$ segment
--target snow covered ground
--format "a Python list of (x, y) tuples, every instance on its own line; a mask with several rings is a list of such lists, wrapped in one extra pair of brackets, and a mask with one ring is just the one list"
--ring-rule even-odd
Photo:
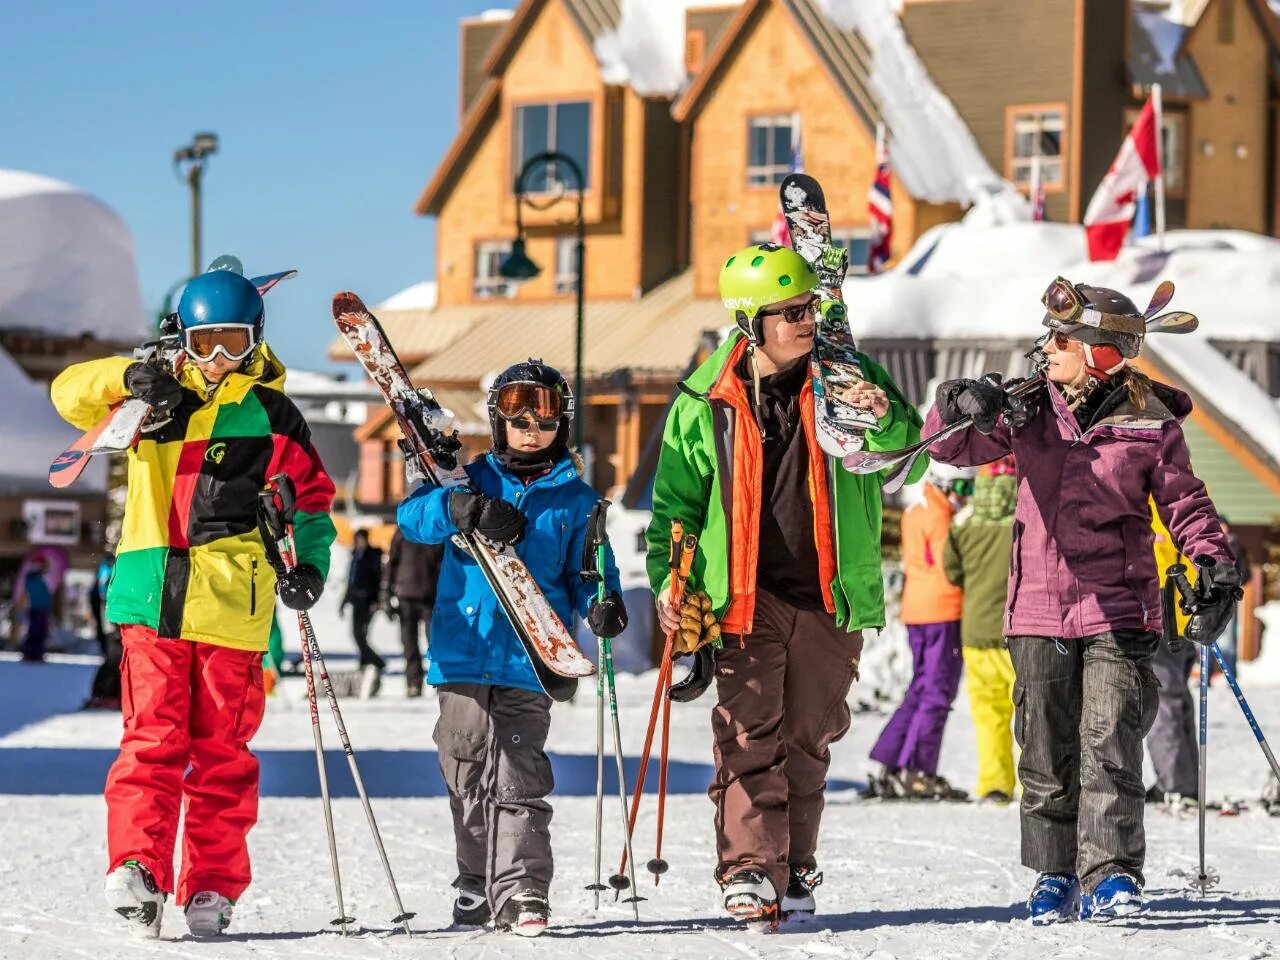
[[(233, 931), (216, 944), (189, 940), (179, 910), (170, 907), (160, 943), (128, 940), (101, 899), (105, 844), (101, 787), (119, 735), (118, 715), (76, 712), (95, 668), (87, 658), (63, 657), (43, 666), (0, 661), (0, 960), (166, 957), (487, 958), (527, 956), (665, 958), (900, 958), (1127, 957), (1249, 960), (1272, 956), (1280, 939), (1280, 823), (1257, 810), (1209, 822), (1209, 861), (1224, 877), (1220, 890), (1205, 901), (1186, 892), (1196, 861), (1196, 821), (1153, 812), (1148, 816), (1150, 912), (1134, 922), (1034, 930), (1022, 919), (1031, 873), (1019, 865), (1017, 810), (973, 805), (892, 805), (858, 800), (870, 745), (885, 720), (880, 714), (857, 714), (850, 735), (835, 747), (820, 857), (827, 881), (818, 891), (821, 915), (814, 923), (761, 936), (738, 928), (720, 915), (713, 870), (712, 810), (704, 792), (710, 773), (709, 698), (673, 710), (671, 785), (664, 854), (672, 866), (658, 889), (642, 880), (641, 921), (610, 899), (594, 911), (590, 892), (594, 795), (594, 699), (585, 686), (577, 702), (554, 708), (551, 744), (557, 782), (553, 831), (558, 873), (552, 890), (553, 926), (539, 942), (490, 933), (448, 931), (453, 851), (449, 814), (433, 750), (434, 696), (407, 701), (396, 666), (375, 701), (343, 700), (344, 713), (407, 909), (418, 911), (412, 941), (391, 929), (392, 903), (327, 712), (324, 719), (347, 906), (363, 930), (347, 940), (323, 929), (335, 913), (303, 685), (290, 677), (270, 705), (255, 747), (262, 760), (263, 790), (259, 824), (251, 836), (256, 881), (238, 906)], [(1226, 688), (1215, 687), (1210, 709), (1211, 794), (1256, 798), (1265, 780), (1265, 763)], [(620, 698), (630, 777), (634, 774), (653, 681), (652, 675), (620, 678)], [(963, 691), (944, 742), (943, 773), (969, 788), (975, 773), (973, 738)], [(333, 670), (351, 665), (347, 625), (337, 620), (330, 595), (315, 619)], [(1263, 726), (1280, 739), (1280, 688), (1247, 671), (1242, 681)], [(606, 806), (606, 874), (616, 865), (620, 836), (616, 794)], [(635, 844), (641, 864), (653, 855), (654, 804), (643, 808)], [(378, 618), (374, 644), (387, 653), (395, 649), (394, 627)]]

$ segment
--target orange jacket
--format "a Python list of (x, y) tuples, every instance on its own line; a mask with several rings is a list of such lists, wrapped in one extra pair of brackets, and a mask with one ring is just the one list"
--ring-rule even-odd
[(962, 591), (950, 583), (944, 572), (943, 559), (953, 512), (946, 496), (930, 482), (923, 484), (925, 500), (910, 507), (903, 514), (901, 525), (903, 566), (905, 579), (901, 611), (902, 623), (910, 625), (961, 620), (962, 610)]

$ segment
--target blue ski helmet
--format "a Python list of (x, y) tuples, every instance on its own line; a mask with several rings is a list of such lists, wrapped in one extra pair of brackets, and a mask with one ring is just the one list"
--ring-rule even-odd
[(234, 324), (253, 325), (255, 340), (260, 340), (263, 334), (264, 310), (263, 298), (254, 282), (228, 269), (217, 269), (199, 275), (188, 283), (180, 299), (177, 312), (179, 327), (183, 330), (199, 326), (222, 326)]

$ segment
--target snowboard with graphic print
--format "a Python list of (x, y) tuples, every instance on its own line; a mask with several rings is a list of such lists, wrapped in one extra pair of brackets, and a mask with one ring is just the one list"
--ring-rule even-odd
[(819, 279), (820, 314), (811, 357), (816, 429), (819, 444), (828, 455), (841, 458), (864, 447), (864, 431), (878, 426), (878, 420), (872, 411), (853, 406), (839, 399), (834, 392), (864, 380), (857, 346), (850, 329), (841, 290), (848, 266), (848, 251), (832, 243), (830, 220), (822, 188), (813, 177), (802, 174), (789, 174), (780, 185), (781, 204), (793, 247), (813, 268)]

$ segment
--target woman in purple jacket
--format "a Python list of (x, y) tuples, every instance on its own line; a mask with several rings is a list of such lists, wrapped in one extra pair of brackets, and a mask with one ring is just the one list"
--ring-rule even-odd
[(1161, 631), (1161, 608), (1147, 498), (1151, 496), (1183, 554), (1213, 561), (1208, 574), (1224, 604), (1239, 578), (1215, 507), (1193, 473), (1180, 423), (1192, 408), (1183, 392), (1153, 381), (1129, 365), (1140, 349), (1147, 322), (1129, 298), (1113, 290), (1069, 283), (1059, 277), (1045, 293), (1045, 386), (1026, 399), (1012, 398), (994, 376), (941, 383), (925, 434), (970, 414), (973, 426), (934, 446), (933, 457), (957, 465), (978, 465), (1014, 453), (1018, 466), (1018, 493), (1004, 630), (1015, 667), (1016, 732), (1020, 747), (1022, 862), (1040, 873), (1028, 904), (1034, 923), (1118, 916), (1140, 909), (1145, 849), (1142, 742), (1156, 715), (1158, 685), (1150, 665)]

